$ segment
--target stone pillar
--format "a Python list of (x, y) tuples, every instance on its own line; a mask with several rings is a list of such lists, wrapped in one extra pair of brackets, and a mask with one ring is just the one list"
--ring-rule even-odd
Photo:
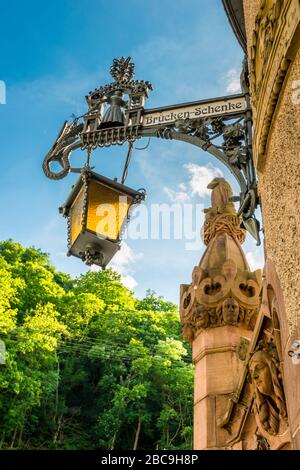
[(222, 178), (215, 178), (208, 187), (212, 190), (212, 207), (205, 210), (206, 214), (204, 229), (204, 243), (208, 246), (198, 266), (194, 268), (192, 275), (192, 283), (188, 285), (181, 285), (180, 312), (184, 338), (191, 342), (195, 369), (194, 404), (194, 449), (232, 449), (237, 441), (227, 426), (227, 414), (231, 411), (230, 404), (235, 403), (235, 393), (238, 388), (238, 384), (245, 368), (243, 360), (252, 336), (259, 308), (261, 285), (261, 270), (251, 272), (241, 246), (245, 238), (245, 233), (240, 227), (240, 220), (230, 199), (232, 192), (228, 183)]
[(194, 411), (194, 449), (200, 450), (217, 449), (230, 449), (229, 434), (225, 428), (220, 426), (222, 418), (226, 412), (228, 400), (233, 399), (243, 367), (242, 363), (237, 356), (236, 351), (239, 346), (242, 338), (248, 342), (250, 341), (250, 332), (246, 328), (227, 325), (209, 329), (201, 332), (193, 342), (193, 359), (195, 366)]

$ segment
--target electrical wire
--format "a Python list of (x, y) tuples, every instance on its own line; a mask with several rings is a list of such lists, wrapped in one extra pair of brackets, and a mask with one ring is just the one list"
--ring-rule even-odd
[[(98, 346), (99, 348), (103, 347), (107, 352), (123, 351), (126, 349), (123, 347), (130, 348), (130, 343), (120, 345), (120, 344), (112, 342), (105, 344), (105, 341), (100, 339), (93, 342), (78, 343), (78, 341), (74, 339), (70, 341), (69, 339), (63, 340), (57, 340), (58, 347), (67, 347), (82, 351), (88, 352), (93, 348)], [(15, 333), (15, 338), (7, 337), (4, 339), (7, 341), (20, 342), (23, 338), (16, 334)], [(142, 345), (146, 349), (154, 352), (156, 350), (152, 347), (149, 347)], [(131, 352), (127, 350), (127, 353), (132, 354), (136, 354), (136, 352)], [(43, 333), (38, 333), (41, 334)]]
[[(129, 341), (126, 342), (122, 341), (114, 341), (104, 338), (96, 338), (89, 336), (85, 336), (80, 339), (57, 339), (57, 347), (61, 352), (65, 351), (88, 355), (91, 357), (102, 358), (107, 358), (109, 359), (113, 357), (117, 354), (119, 360), (121, 356), (123, 360), (131, 361), (138, 357), (143, 357), (143, 355), (137, 355), (137, 353), (133, 351), (129, 351), (130, 345)], [(12, 341), (19, 342), (22, 338), (22, 333), (31, 333), (28, 329), (22, 331), (21, 327), (16, 327), (20, 330), (7, 333), (6, 338), (7, 341)], [(105, 348), (101, 355), (94, 356), (95, 352), (90, 350), (96, 346)], [(152, 345), (150, 348), (141, 343), (141, 347), (147, 348), (147, 353), (152, 352), (151, 356), (154, 357), (156, 353)], [(185, 362), (191, 363), (192, 359), (190, 355), (182, 356), (181, 360)], [(128, 310), (121, 310), (116, 313), (128, 313)], [(44, 333), (32, 331), (32, 333), (43, 334), (48, 335)], [(131, 338), (140, 341), (139, 338)], [(12, 337), (18, 339), (12, 339)], [(75, 342), (77, 344), (71, 344)], [(108, 353), (109, 357), (106, 357)]]
[[(94, 338), (89, 336), (85, 336), (82, 338), (72, 339), (71, 341), (76, 341), (76, 344), (81, 344), (80, 340), (82, 339), (85, 344), (89, 344), (90, 346), (97, 345), (101, 342), (101, 344), (110, 346), (111, 344), (114, 349), (117, 345), (117, 347), (122, 348), (128, 346), (129, 344), (128, 342), (112, 341), (108, 339), (104, 338)], [(8, 333), (7, 334), (7, 339), (11, 339), (8, 337), (12, 336), (16, 337), (20, 337), (20, 332), (22, 336), (23, 331), (26, 333), (30, 333), (30, 330), (21, 331), (15, 331)], [(32, 333), (44, 334), (48, 334), (46, 333), (37, 332), (33, 330)], [(65, 342), (70, 340), (67, 337), (66, 340), (62, 340)], [(138, 338), (131, 338), (140, 341), (142, 341)], [(143, 343), (142, 346), (144, 346)]]
[[(94, 347), (97, 346), (101, 347), (103, 345), (98, 343), (91, 346), (91, 345), (76, 344), (74, 345), (62, 340), (58, 340), (56, 350), (59, 352), (78, 353), (83, 355), (87, 355), (92, 358), (110, 359), (114, 359), (129, 361), (143, 357), (145, 356), (137, 352), (122, 348), (112, 344), (109, 347), (104, 345), (104, 349), (99, 355), (99, 348), (98, 351), (93, 350)], [(149, 354), (149, 348), (147, 348), (146, 355), (156, 359), (160, 360), (154, 350), (150, 350), (151, 353)], [(186, 362), (191, 363), (192, 359), (191, 356), (187, 355), (180, 358), (180, 360)], [(18, 339), (6, 338), (7, 341), (17, 343), (21, 342)], [(166, 355), (165, 360), (169, 359)]]

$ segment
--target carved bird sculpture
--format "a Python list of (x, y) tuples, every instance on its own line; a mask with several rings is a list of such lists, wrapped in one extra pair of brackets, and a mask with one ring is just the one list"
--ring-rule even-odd
[(234, 209), (234, 206), (230, 199), (233, 195), (231, 187), (227, 181), (223, 178), (217, 177), (211, 181), (207, 187), (208, 189), (212, 189), (211, 198), (211, 202), (212, 206), (211, 208), (216, 214), (220, 214), (228, 211), (232, 212), (232, 209)]

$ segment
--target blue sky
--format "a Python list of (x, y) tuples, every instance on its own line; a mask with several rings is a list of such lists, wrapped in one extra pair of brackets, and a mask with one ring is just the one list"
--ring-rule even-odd
[[(136, 65), (136, 78), (150, 81), (154, 87), (146, 106), (152, 107), (231, 94), (238, 91), (238, 79), (243, 55), (229, 25), (220, 0), (133, 0), (108, 2), (103, 0), (54, 0), (50, 2), (34, 0), (26, 1), (11, 0), (1, 4), (1, 46), (0, 79), (5, 81), (7, 93), (5, 105), (0, 105), (0, 149), (1, 163), (0, 186), (1, 213), (0, 239), (12, 238), (28, 246), (34, 245), (49, 253), (52, 261), (59, 269), (75, 275), (88, 270), (80, 260), (66, 257), (66, 224), (56, 209), (64, 202), (74, 180), (74, 174), (58, 182), (45, 179), (41, 166), (43, 158), (53, 143), (64, 120), (86, 111), (85, 96), (89, 91), (110, 81), (109, 68), (114, 57), (131, 56)], [(238, 193), (238, 187), (226, 169), (206, 153), (183, 143), (152, 139), (147, 150), (134, 152), (126, 184), (135, 188), (146, 187), (148, 195), (146, 205), (176, 202), (186, 200), (209, 207), (209, 193), (203, 189), (210, 177), (221, 171)], [(134, 289), (138, 296), (143, 296), (148, 287), (167, 298), (177, 303), (180, 283), (189, 283), (193, 266), (199, 263), (204, 247), (200, 242), (197, 250), (186, 251), (186, 240), (128, 240), (112, 265), (122, 274), (125, 283)], [(94, 151), (93, 162), (97, 171), (110, 177), (120, 176), (126, 153), (126, 147)], [(253, 269), (262, 265), (262, 251), (248, 235), (244, 247)], [(78, 151), (71, 160), (76, 166), (84, 161), (85, 155)], [(148, 142), (140, 141), (136, 146), (141, 147)]]

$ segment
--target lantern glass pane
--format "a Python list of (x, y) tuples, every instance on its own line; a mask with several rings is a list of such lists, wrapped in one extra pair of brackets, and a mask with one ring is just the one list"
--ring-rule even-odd
[(132, 198), (130, 196), (123, 194), (118, 191), (100, 183), (92, 180), (89, 185), (88, 209), (87, 220), (87, 229), (100, 235), (100, 236), (109, 238), (113, 240), (118, 240), (119, 238), (121, 228), (126, 219), (128, 210), (132, 202)]
[(71, 244), (73, 244), (82, 230), (82, 215), (83, 211), (84, 195), (84, 187), (82, 187), (72, 205), (70, 213), (71, 231)]

